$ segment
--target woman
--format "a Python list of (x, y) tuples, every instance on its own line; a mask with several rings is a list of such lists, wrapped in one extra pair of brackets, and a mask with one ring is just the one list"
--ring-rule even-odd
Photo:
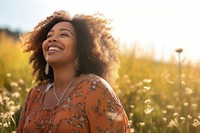
[(33, 66), (33, 74), (35, 75), (38, 85), (31, 90), (28, 95), (22, 110), (17, 131), (19, 133), (27, 133), (31, 132), (42, 133), (85, 133), (89, 132), (93, 133), (104, 132), (115, 133), (117, 132), (126, 133), (130, 132), (127, 116), (120, 102), (115, 93), (107, 82), (112, 83), (115, 78), (118, 67), (118, 61), (116, 43), (110, 33), (110, 28), (107, 26), (109, 21), (104, 19), (99, 15), (90, 16), (88, 15), (77, 15), (72, 18), (64, 11), (59, 11), (42, 21), (35, 27), (33, 31), (22, 36), (23, 43), (26, 47), (26, 51), (31, 53), (30, 61)]

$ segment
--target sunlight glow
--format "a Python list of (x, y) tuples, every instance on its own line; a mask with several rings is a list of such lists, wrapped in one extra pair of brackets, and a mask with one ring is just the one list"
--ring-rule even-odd
[[(70, 1), (64, 0), (41, 0), (32, 0), (28, 1), (22, 0), (13, 0), (10, 6), (11, 0), (8, 0), (3, 2), (3, 3), (0, 7), (5, 12), (2, 14), (0, 13), (2, 19), (0, 22), (0, 26), (2, 25), (9, 24), (10, 27), (19, 28), (23, 30), (31, 30), (38, 22), (54, 12), (54, 11), (63, 9), (69, 11), (72, 16), (78, 13), (93, 14), (99, 12), (103, 14), (108, 18), (113, 20), (112, 22), (113, 32), (114, 36), (127, 46), (131, 46), (137, 43), (142, 47), (148, 51), (149, 47), (153, 47), (157, 58), (158, 59), (164, 56), (165, 60), (169, 58), (176, 48), (183, 48), (186, 58), (194, 60), (199, 60), (200, 56), (197, 49), (200, 49), (200, 19), (199, 15), (200, 11), (200, 0), (116, 0), (108, 0), (110, 1), (102, 0), (89, 0), (85, 1), (77, 0)], [(12, 14), (15, 12), (15, 15)]]

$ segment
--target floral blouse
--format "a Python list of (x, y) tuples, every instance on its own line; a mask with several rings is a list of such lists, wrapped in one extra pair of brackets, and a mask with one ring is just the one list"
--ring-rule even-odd
[(89, 74), (85, 79), (80, 82), (70, 95), (70, 96), (60, 103), (60, 104), (50, 108), (45, 108), (42, 102), (45, 93), (50, 87), (51, 89), (51, 84), (38, 86), (32, 89), (29, 93), (21, 112), (17, 133), (130, 133), (130, 128), (128, 123), (128, 119), (124, 110), (118, 98), (115, 93), (105, 80), (93, 74)]

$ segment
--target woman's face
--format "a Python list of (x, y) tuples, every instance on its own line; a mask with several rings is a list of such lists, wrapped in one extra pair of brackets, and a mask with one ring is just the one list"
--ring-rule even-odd
[(68, 22), (60, 22), (56, 24), (52, 27), (52, 28), (47, 35), (47, 39), (43, 42), (42, 46), (43, 52), (44, 57), (47, 62), (52, 65), (57, 64), (63, 65), (71, 63), (75, 63), (74, 62), (76, 55), (76, 37), (74, 28), (72, 24)]

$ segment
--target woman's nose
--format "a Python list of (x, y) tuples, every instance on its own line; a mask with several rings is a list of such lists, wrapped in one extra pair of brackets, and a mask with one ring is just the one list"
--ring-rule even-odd
[(52, 36), (49, 40), (49, 42), (56, 42), (57, 40), (57, 36)]

